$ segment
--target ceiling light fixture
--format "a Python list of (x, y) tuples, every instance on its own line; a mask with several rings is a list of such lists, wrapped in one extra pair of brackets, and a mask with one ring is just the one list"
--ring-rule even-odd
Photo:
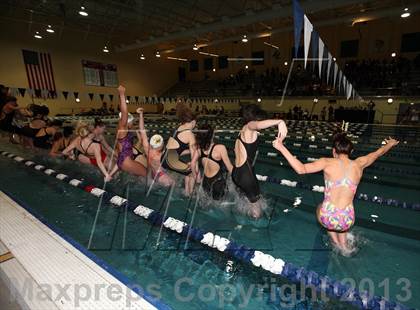
[(287, 61), (283, 63), (285, 64), (283, 65), (288, 66), (288, 62)]
[(160, 58), (161, 56), (159, 51), (157, 51), (155, 55), (157, 58)]
[(391, 55), (391, 57), (394, 57), (392, 58), (396, 57), (396, 53), (394, 51)]
[(391, 98), (390, 98), (386, 101), (390, 104), (393, 103), (393, 99)]
[(196, 43), (195, 45), (194, 43), (193, 50), (197, 51), (199, 49)]
[(43, 38), (37, 30), (34, 36), (34, 37), (38, 39), (42, 39)]
[(250, 67), (247, 65), (246, 64), (245, 69), (248, 69)]
[(279, 49), (281, 49), (279, 47), (268, 42), (264, 42), (264, 44), (278, 50)]
[(242, 42), (244, 43), (248, 42), (248, 39), (246, 35), (243, 35)]
[(410, 16), (411, 14), (408, 9), (409, 8), (405, 8), (402, 14), (401, 13), (401, 18), (406, 18)]
[(181, 61), (187, 62), (188, 60), (189, 59), (180, 58), (172, 57), (168, 56), (167, 59)]
[(53, 30), (51, 25), (48, 25), (46, 31), (50, 33), (54, 33), (55, 32), (54, 29)]
[(200, 50), (199, 54), (206, 55), (206, 56), (219, 57), (219, 55), (205, 52), (201, 52)]
[(141, 60), (145, 60), (146, 59), (144, 55), (145, 54), (141, 54), (140, 58)]
[(84, 5), (83, 7), (82, 5), (81, 8), (79, 12), (78, 11), (79, 15), (86, 17), (87, 16), (88, 16), (87, 10), (86, 12)]
[(104, 46), (103, 51), (105, 53), (109, 53), (109, 48), (108, 50), (107, 46)]
[(79, 103), (80, 102), (80, 98), (76, 97), (78, 98), (75, 98), (75, 101)]

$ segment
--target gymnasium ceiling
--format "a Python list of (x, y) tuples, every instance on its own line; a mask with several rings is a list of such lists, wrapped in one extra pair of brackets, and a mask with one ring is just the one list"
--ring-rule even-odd
[[(34, 31), (45, 28), (47, 24), (51, 24), (59, 36), (64, 35), (66, 31), (79, 32), (84, 39), (94, 36), (103, 38), (104, 44), (117, 51), (140, 50), (150, 48), (157, 50), (180, 50), (186, 47), (190, 48), (195, 43), (204, 46), (228, 40), (240, 40), (245, 33), (251, 38), (260, 36), (265, 33), (273, 33), (290, 29), (292, 22), (291, 0), (120, 0), (0, 0), (0, 18), (4, 21), (10, 21), (28, 24), (28, 31)], [(301, 4), (313, 23), (324, 24), (352, 23), (355, 19), (373, 19), (401, 14), (404, 5), (413, 11), (420, 10), (419, 0), (300, 0)], [(84, 17), (77, 14), (83, 4), (89, 15)]]

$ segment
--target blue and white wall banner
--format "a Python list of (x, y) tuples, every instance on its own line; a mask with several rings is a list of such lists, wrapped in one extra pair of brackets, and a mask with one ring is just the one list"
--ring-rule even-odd
[(329, 83), (329, 79), (331, 68), (332, 60), (332, 56), (330, 52), (328, 52), (328, 59), (327, 74), (327, 84)]
[[(313, 28), (313, 26), (305, 14), (304, 16), (304, 67), (306, 70), (307, 61), (309, 50), (311, 39)], [(321, 49), (320, 52), (321, 54)]]
[(304, 13), (297, 0), (294, 0), (293, 3), (294, 24), (294, 42), (295, 48), (294, 57), (297, 58), (298, 56), (298, 52), (300, 45), (301, 34), (303, 26), (303, 21)]
[(334, 65), (334, 75), (333, 86), (335, 89), (336, 85), (336, 81), (338, 72), (338, 65), (336, 62)]
[[(319, 64), (319, 77), (322, 78), (322, 68), (323, 60), (324, 50), (325, 46), (324, 43), (321, 38), (319, 38), (318, 42), (319, 56), (319, 60), (318, 58)], [(316, 45), (316, 42), (315, 43)]]

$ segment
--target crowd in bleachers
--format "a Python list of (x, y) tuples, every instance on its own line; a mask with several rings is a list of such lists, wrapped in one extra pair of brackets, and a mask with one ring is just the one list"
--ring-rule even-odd
[(399, 88), (407, 86), (407, 82), (410, 76), (414, 63), (410, 62), (407, 58), (402, 57), (394, 58), (390, 61), (386, 60), (375, 60), (351, 61), (345, 64), (344, 74), (352, 81), (356, 87), (363, 88), (386, 88), (388, 87)]
[[(413, 61), (403, 57), (397, 57), (381, 60), (351, 60), (346, 63), (343, 70), (346, 76), (358, 90), (374, 95), (380, 94), (387, 95), (417, 95), (420, 91), (420, 54)], [(218, 81), (205, 79), (202, 83), (192, 83), (188, 89), (189, 94), (181, 94), (195, 97), (206, 96), (279, 96), (283, 94), (283, 90), (286, 86), (288, 69), (284, 70), (279, 67), (268, 68), (263, 72), (257, 72), (252, 67), (242, 69), (238, 72)], [(333, 73), (331, 68), (330, 83), (326, 83), (325, 64), (322, 81), (319, 76), (318, 62), (308, 62), (308, 66), (305, 70), (302, 64), (298, 63), (294, 66), (287, 85), (286, 96), (315, 96), (336, 95), (336, 90), (331, 86)]]

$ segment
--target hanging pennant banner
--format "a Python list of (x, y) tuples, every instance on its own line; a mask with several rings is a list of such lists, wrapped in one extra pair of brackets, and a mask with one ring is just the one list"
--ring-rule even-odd
[(62, 91), (62, 93), (65, 99), (67, 100), (69, 92), (67, 91)]
[(344, 96), (347, 96), (347, 81), (345, 76), (343, 73), (343, 81), (342, 79), (343, 87), (343, 92)]
[(295, 46), (294, 53), (294, 57), (297, 58), (298, 56), (298, 52), (300, 44), (300, 41), (303, 24), (304, 13), (297, 0), (294, 0), (293, 3), (294, 24), (294, 48)]
[(99, 96), (102, 102), (104, 99), (104, 94), (99, 94)]
[(353, 85), (350, 83), (349, 83), (347, 96), (347, 100), (349, 100), (351, 98), (353, 89)]
[[(319, 77), (322, 78), (322, 68), (324, 53), (324, 47), (325, 47), (324, 43), (321, 38), (319, 38), (318, 42), (319, 56), (319, 60), (318, 58), (319, 64)], [(316, 42), (315, 43), (316, 45)]]
[(75, 99), (78, 98), (79, 98), (79, 93), (77, 92), (73, 92), (73, 94)]
[(92, 101), (94, 97), (94, 93), (88, 93), (88, 95), (91, 101)]
[(49, 95), (49, 90), (47, 89), (42, 89), (41, 92), (42, 98), (47, 99)]
[(312, 32), (313, 30), (313, 26), (310, 22), (306, 15), (304, 15), (304, 67), (306, 70), (307, 61), (309, 50), (311, 39)]
[(342, 84), (342, 72), (340, 69), (338, 76), (338, 94), (340, 93)]
[(51, 99), (56, 99), (57, 97), (57, 92), (54, 90), (49, 90), (48, 98), (49, 97)]
[(18, 96), (19, 92), (20, 91), (16, 88), (12, 87), (10, 89), (9, 87), (9, 92), (11, 96), (15, 97)]
[(18, 90), (21, 96), (24, 97), (25, 96), (26, 88), (18, 88)]
[(335, 90), (336, 87), (336, 82), (338, 70), (338, 65), (336, 62), (334, 65), (334, 75), (333, 86)]
[(109, 94), (108, 96), (110, 101), (111, 101), (112, 103), (114, 96), (113, 94)]
[(137, 105), (139, 102), (139, 96), (135, 96), (135, 101)]
[(331, 56), (330, 52), (328, 52), (328, 59), (327, 74), (327, 85), (329, 82), (329, 78), (331, 69), (332, 59), (332, 54)]

